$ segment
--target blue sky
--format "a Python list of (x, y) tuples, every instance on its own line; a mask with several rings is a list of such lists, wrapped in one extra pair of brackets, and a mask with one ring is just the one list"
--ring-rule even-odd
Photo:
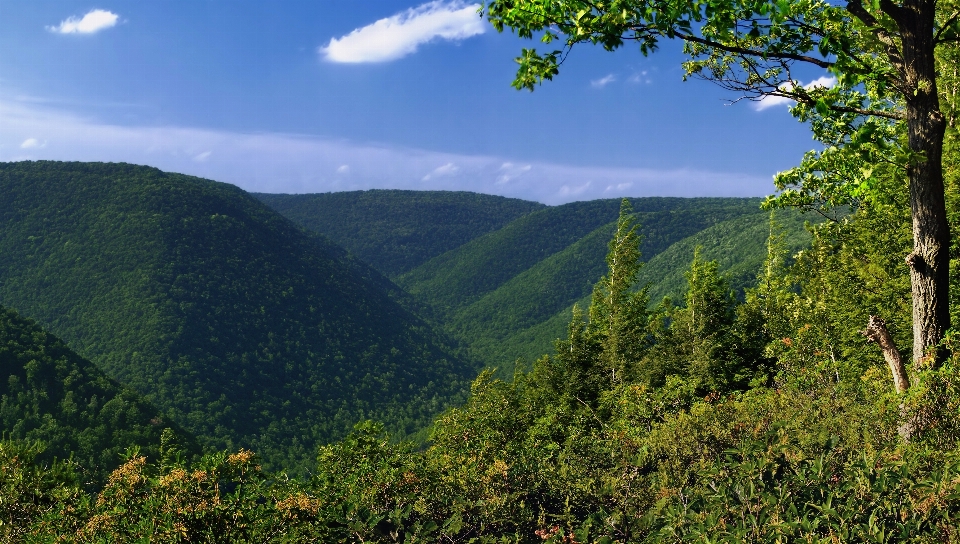
[(520, 48), (542, 45), (495, 32), (469, 2), (376, 0), (254, 1), (177, 0), (82, 2), (66, 0), (1, 0), (0, 5), (0, 160), (76, 160), (133, 162), (233, 183), (252, 191), (300, 193), (375, 188), (472, 190), (551, 203), (621, 196), (741, 196), (770, 194), (772, 173), (793, 166), (813, 144), (808, 129), (791, 118), (785, 105), (729, 104), (735, 96), (705, 81), (682, 81), (680, 44), (667, 43), (649, 58), (630, 46), (613, 53), (586, 46), (573, 50), (557, 78), (531, 93), (510, 88)]

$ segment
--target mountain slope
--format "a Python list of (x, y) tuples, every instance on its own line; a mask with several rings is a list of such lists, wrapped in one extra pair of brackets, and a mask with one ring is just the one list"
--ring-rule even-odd
[(256, 197), (302, 227), (323, 234), (387, 276), (396, 277), (447, 251), (451, 250), (483, 234), (493, 231), (522, 216), (545, 206), (536, 202), (468, 192), (389, 190), (369, 190), (345, 192), (295, 195), (254, 193)]
[[(696, 248), (700, 246), (703, 259), (718, 261), (720, 272), (729, 278), (732, 289), (741, 292), (746, 288), (755, 285), (757, 275), (766, 257), (766, 242), (770, 231), (769, 212), (754, 212), (718, 223), (680, 240), (661, 252), (647, 259), (638, 276), (638, 285), (648, 285), (651, 304), (659, 303), (664, 297), (671, 297), (675, 303), (681, 303), (687, 287), (685, 274), (689, 268)], [(530, 362), (544, 354), (553, 352), (553, 340), (565, 336), (570, 318), (571, 302), (553, 315), (540, 318), (527, 327), (518, 327), (505, 335), (487, 334), (474, 341), (470, 347), (488, 363), (512, 373), (513, 363), (518, 357)], [(789, 210), (775, 212), (776, 221), (783, 235), (786, 249), (791, 256), (810, 244), (810, 236), (804, 225), (807, 220), (817, 224), (822, 218)], [(605, 263), (594, 263), (595, 281), (606, 272)], [(577, 301), (585, 310), (591, 301), (588, 290)]]
[(0, 301), (35, 319), (115, 378), (144, 394), (206, 443), (220, 448), (253, 447), (272, 463), (290, 467), (311, 465), (315, 443), (339, 437), (361, 418), (380, 418), (399, 432), (413, 432), (464, 390), (475, 370), (451, 355), (443, 339), (389, 295), (395, 285), (324, 238), (307, 233), (235, 186), (133, 165), (37, 162), (0, 164)]
[[(504, 228), (476, 239), (423, 265), (398, 279), (400, 284), (432, 306), (449, 333), (462, 341), (474, 357), (509, 372), (516, 356), (547, 352), (553, 344), (555, 326), (540, 326), (590, 293), (592, 286), (604, 272), (607, 247), (619, 211), (620, 201), (612, 199), (577, 203), (543, 209), (520, 218)], [(636, 198), (631, 201), (640, 221), (643, 236), (642, 253), (648, 259), (680, 240), (729, 219), (757, 213), (760, 199), (706, 198), (702, 199)]]
[[(501, 229), (478, 238), (433, 259), (397, 279), (398, 284), (433, 307), (444, 320), (509, 282), (515, 277), (553, 255), (563, 251), (594, 231), (616, 220), (621, 200), (610, 199), (575, 203), (542, 209), (517, 219)], [(661, 198), (640, 198), (630, 200), (645, 222), (645, 252), (654, 253), (666, 248), (670, 243), (719, 221), (755, 210), (760, 200), (727, 198), (701, 199)], [(579, 291), (596, 280), (590, 274), (577, 283)], [(577, 300), (577, 294), (566, 298)]]
[(10, 310), (0, 307), (0, 432), (7, 439), (41, 441), (45, 444), (45, 456), (63, 459), (70, 457), (86, 471), (86, 477), (95, 483), (102, 482), (106, 475), (121, 463), (124, 451), (130, 447), (139, 447), (142, 453), (156, 459), (163, 429), (175, 428), (176, 441), (189, 452), (198, 453), (198, 447), (191, 437), (161, 415), (156, 408), (136, 394), (107, 377), (90, 362), (80, 357), (54, 336), (44, 331), (35, 323)]
[[(651, 284), (649, 293), (651, 302), (656, 303), (668, 296), (675, 301), (681, 301), (687, 287), (684, 275), (689, 268), (696, 248), (700, 246), (703, 259), (718, 261), (720, 271), (730, 279), (731, 288), (741, 293), (744, 288), (755, 285), (757, 275), (767, 255), (767, 242), (770, 231), (770, 212), (758, 212), (729, 220), (697, 233), (674, 244), (668, 249), (649, 260), (641, 270), (639, 277), (640, 284)], [(805, 214), (792, 210), (775, 211), (775, 220), (784, 236), (784, 240), (787, 251), (791, 255), (809, 246), (810, 234), (804, 227), (805, 222), (819, 223), (823, 218), (810, 214)]]

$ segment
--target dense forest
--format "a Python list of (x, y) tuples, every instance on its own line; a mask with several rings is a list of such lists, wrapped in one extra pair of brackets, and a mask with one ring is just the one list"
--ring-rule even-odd
[(93, 363), (78, 356), (58, 339), (43, 330), (35, 323), (10, 310), (0, 307), (0, 423), (5, 439), (44, 444), (41, 460), (70, 459), (85, 469), (80, 475), (85, 486), (103, 485), (109, 473), (117, 467), (128, 448), (137, 448), (141, 453), (155, 458), (161, 454), (161, 444), (175, 444), (184, 454), (195, 455), (201, 452), (194, 439), (137, 394), (105, 376)]
[[(814, 233), (804, 250), (791, 256), (776, 214), (766, 216), (765, 257), (754, 282), (739, 298), (717, 263), (696, 249), (685, 267), (683, 296), (653, 303), (640, 279), (643, 269), (638, 218), (625, 199), (609, 237), (604, 270), (585, 307), (573, 307), (565, 336), (528, 370), (500, 380), (487, 370), (474, 380), (467, 402), (437, 417), (426, 445), (392, 439), (381, 423), (360, 422), (345, 439), (320, 447), (309, 478), (291, 478), (263, 470), (256, 453), (244, 449), (191, 457), (170, 445), (153, 457), (136, 450), (92, 493), (81, 486), (78, 461), (43, 458), (43, 444), (6, 440), (0, 446), (5, 479), (1, 529), (17, 541), (40, 542), (58, 535), (71, 541), (272, 542), (620, 542), (727, 541), (941, 542), (956, 539), (956, 517), (960, 512), (960, 461), (954, 448), (960, 436), (960, 388), (953, 354), (940, 368), (915, 366), (908, 394), (897, 394), (879, 351), (861, 334), (866, 314), (883, 315), (898, 344), (908, 338), (907, 282), (897, 249), (909, 247), (909, 227), (902, 206), (876, 203), (809, 229)], [(904, 420), (913, 426), (909, 442), (902, 439)]]
[(425, 428), (433, 416), (462, 396), (478, 367), (463, 360), (447, 340), (407, 308), (408, 297), (383, 276), (323, 237), (307, 233), (234, 186), (133, 165), (35, 162), (0, 164), (0, 302), (44, 326), (114, 379), (141, 394), (206, 445), (217, 448), (255, 447), (270, 467), (307, 470), (317, 444), (344, 436), (358, 419), (377, 418), (402, 435)]
[(254, 193), (255, 197), (304, 228), (324, 235), (388, 277), (395, 278), (448, 251), (452, 250), (477, 237), (500, 228), (519, 217), (546, 206), (534, 202), (468, 192), (434, 191), (371, 190), (299, 195)]
[[(414, 255), (430, 255), (438, 252), (437, 243), (410, 232), (441, 232), (448, 236), (443, 247), (453, 247), (404, 272), (383, 270), (420, 301), (419, 311), (466, 348), (468, 355), (488, 367), (497, 367), (499, 377), (511, 377), (518, 357), (531, 362), (552, 349), (554, 340), (564, 333), (572, 304), (588, 299), (592, 286), (605, 268), (606, 243), (614, 229), (620, 201), (614, 199), (582, 202), (547, 208), (520, 208), (518, 201), (485, 197), (494, 210), (500, 213), (507, 204), (525, 211), (519, 217), (487, 233), (474, 226), (471, 237), (452, 235), (449, 224), (455, 218), (472, 227), (487, 215), (477, 212), (477, 197), (462, 193), (439, 193), (377, 190), (360, 192), (301, 195), (256, 195), (295, 223), (355, 250), (361, 259), (407, 251)], [(682, 294), (682, 273), (696, 246), (702, 246), (705, 257), (719, 259), (721, 270), (730, 275), (733, 287), (740, 292), (753, 281), (763, 259), (768, 215), (759, 210), (760, 199), (687, 198), (631, 198), (639, 217), (643, 258), (650, 261), (640, 281), (650, 283), (652, 301)], [(785, 211), (780, 214), (790, 251), (798, 251), (810, 242), (803, 221), (816, 218)], [(380, 218), (370, 203), (380, 203), (385, 210)]]

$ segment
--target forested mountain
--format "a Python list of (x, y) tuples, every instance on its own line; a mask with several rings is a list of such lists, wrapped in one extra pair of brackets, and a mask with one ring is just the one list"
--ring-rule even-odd
[[(537, 211), (436, 258), (397, 279), (398, 283), (433, 307), (446, 329), (470, 347), (472, 355), (509, 375), (518, 356), (532, 360), (553, 350), (553, 341), (564, 334), (572, 304), (589, 296), (593, 285), (606, 267), (604, 259), (620, 205), (616, 199), (573, 203)], [(734, 287), (741, 289), (753, 281), (766, 252), (764, 243), (769, 229), (767, 213), (759, 210), (760, 199), (705, 198), (699, 199), (639, 198), (630, 200), (637, 211), (643, 258), (653, 265), (642, 273), (643, 282), (653, 284), (653, 295), (678, 294), (677, 280), (693, 258), (693, 246), (704, 245), (706, 254), (722, 253), (721, 270), (736, 275)], [(786, 224), (795, 250), (809, 239), (797, 214), (792, 214)], [(668, 253), (668, 268), (657, 264), (659, 254)]]
[(36, 320), (115, 379), (142, 393), (206, 444), (218, 447), (254, 447), (274, 466), (298, 467), (313, 458), (316, 443), (339, 437), (361, 418), (380, 418), (400, 432), (414, 432), (461, 393), (476, 370), (453, 356), (442, 338), (395, 300), (403, 296), (388, 280), (323, 237), (307, 233), (235, 186), (126, 164), (29, 162), (0, 164), (0, 302)]
[[(909, 218), (894, 206), (871, 206), (833, 223), (816, 226), (811, 244), (790, 263), (786, 228), (767, 224), (765, 259), (756, 285), (738, 299), (704, 246), (686, 267), (681, 295), (673, 304), (651, 308), (638, 284), (641, 263), (636, 218), (624, 204), (608, 245), (607, 265), (584, 312), (574, 312), (556, 352), (503, 381), (484, 371), (473, 383), (468, 401), (435, 419), (429, 445), (396, 442), (376, 422), (361, 422), (344, 440), (320, 447), (311, 479), (300, 481), (263, 471), (253, 451), (221, 452), (191, 463), (131, 455), (95, 495), (82, 490), (65, 467), (37, 464), (21, 442), (0, 441), (0, 536), (50, 541), (63, 537), (89, 543), (143, 540), (217, 542), (472, 542), (555, 543), (782, 542), (954, 542), (960, 508), (960, 399), (960, 356), (951, 338), (948, 359), (940, 369), (914, 364), (909, 393), (895, 394), (879, 349), (869, 346), (859, 331), (868, 312), (889, 315), (897, 343), (903, 342), (904, 294), (910, 292), (901, 255), (909, 246)], [(769, 218), (755, 213), (715, 225), (749, 231)]]
[[(553, 352), (553, 341), (564, 336), (570, 320), (570, 308), (575, 302), (585, 309), (590, 303), (590, 289), (582, 290), (579, 299), (567, 299), (553, 315), (532, 310), (532, 304), (524, 304), (525, 300), (534, 301), (527, 294), (535, 291), (546, 300), (563, 285), (544, 272), (551, 270), (567, 271), (589, 268), (597, 279), (606, 265), (602, 257), (616, 224), (610, 224), (599, 229), (570, 248), (544, 261), (484, 298), (481, 303), (472, 305), (457, 315), (457, 325), (475, 336), (470, 345), (477, 357), (502, 370), (501, 375), (512, 373), (516, 359), (521, 358), (530, 363), (542, 355)], [(637, 286), (649, 286), (648, 296), (651, 305), (658, 304), (665, 296), (680, 301), (687, 286), (685, 275), (698, 247), (702, 258), (717, 262), (719, 272), (725, 275), (734, 291), (742, 296), (744, 289), (755, 285), (757, 275), (767, 254), (766, 241), (771, 231), (770, 214), (753, 209), (751, 213), (727, 219), (684, 238), (649, 258), (643, 252), (644, 266), (638, 271)], [(790, 210), (776, 212), (774, 229), (783, 234), (785, 251), (791, 256), (809, 245), (811, 236), (804, 226), (806, 222), (818, 223), (823, 218)], [(502, 327), (500, 321), (489, 318), (498, 301), (502, 303), (500, 319), (526, 326)], [(525, 309), (529, 311), (518, 319), (513, 316)], [(571, 254), (579, 261), (569, 263)], [(593, 260), (587, 261), (583, 255), (590, 255)], [(599, 240), (604, 234), (608, 237), (603, 242)], [(479, 314), (478, 310), (487, 310), (486, 314)], [(640, 233), (647, 230), (640, 224)], [(582, 249), (589, 246), (589, 253)]]
[(256, 197), (299, 225), (326, 236), (387, 276), (396, 277), (447, 251), (454, 249), (479, 236), (498, 229), (521, 216), (546, 206), (534, 202), (469, 192), (389, 190), (358, 191), (299, 195), (253, 193)]
[(704, 259), (718, 262), (719, 270), (729, 278), (731, 288), (742, 296), (744, 289), (755, 286), (757, 275), (767, 255), (767, 241), (772, 228), (784, 235), (784, 247), (789, 257), (808, 247), (811, 240), (810, 234), (805, 227), (805, 223), (820, 224), (824, 217), (814, 214), (804, 214), (795, 210), (779, 210), (774, 213), (772, 227), (770, 212), (760, 211), (724, 221), (681, 240), (648, 260), (638, 274), (638, 284), (650, 286), (649, 297), (652, 303), (657, 303), (665, 297), (680, 301), (687, 286), (687, 281), (684, 275), (693, 259), (695, 251), (699, 248)]
[(94, 484), (102, 483), (108, 474), (122, 463), (122, 454), (129, 448), (138, 446), (143, 454), (156, 458), (160, 453), (161, 439), (188, 453), (200, 453), (193, 438), (135, 393), (107, 377), (93, 364), (76, 354), (58, 339), (11, 310), (0, 307), (0, 434), (7, 440), (41, 441), (45, 447), (42, 459), (71, 459), (83, 469), (83, 479)]
[[(394, 276), (397, 283), (423, 303), (435, 322), (461, 341), (476, 359), (509, 373), (516, 357), (534, 358), (552, 350), (553, 341), (563, 334), (571, 305), (587, 296), (605, 266), (604, 257), (620, 204), (616, 199), (581, 202), (551, 207), (523, 201), (470, 193), (378, 190), (306, 195), (255, 195), (284, 215), (308, 229), (334, 238), (367, 262)], [(651, 259), (679, 241), (734, 218), (757, 215), (747, 223), (753, 228), (761, 215), (766, 230), (766, 214), (759, 211), (760, 199), (714, 198), (632, 198), (641, 225), (643, 258)], [(745, 233), (735, 224), (697, 239), (712, 256), (715, 244), (736, 245), (736, 249), (725, 254), (721, 267), (737, 275), (733, 285), (739, 289), (750, 282), (764, 256), (763, 241), (767, 235), (752, 228)], [(645, 278), (659, 285), (660, 274), (668, 281), (654, 291), (655, 296), (677, 291), (677, 276), (693, 256), (689, 242), (672, 253), (687, 261), (668, 269), (656, 267)], [(797, 240), (804, 240), (802, 225), (791, 221), (790, 226)]]

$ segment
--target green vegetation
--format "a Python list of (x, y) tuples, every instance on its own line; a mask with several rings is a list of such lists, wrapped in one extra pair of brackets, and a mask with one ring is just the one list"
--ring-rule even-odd
[(5, 439), (43, 444), (43, 455), (37, 461), (52, 462), (53, 458), (70, 459), (81, 469), (81, 481), (100, 485), (109, 473), (122, 463), (122, 455), (129, 447), (136, 447), (144, 454), (155, 458), (159, 455), (162, 443), (179, 443), (186, 453), (196, 454), (199, 450), (193, 439), (136, 394), (108, 378), (91, 363), (74, 353), (59, 340), (11, 310), (0, 308), (0, 429)]
[[(501, 376), (510, 376), (517, 356), (531, 361), (552, 350), (553, 341), (562, 334), (570, 306), (588, 296), (592, 285), (603, 269), (606, 240), (612, 231), (619, 201), (614, 200), (579, 202), (548, 208), (523, 201), (468, 193), (395, 191), (369, 191), (312, 195), (255, 195), (305, 228), (329, 236), (386, 273), (395, 274), (396, 267), (384, 263), (404, 258), (418, 260), (431, 253), (444, 252), (397, 277), (397, 281), (420, 303), (409, 303), (463, 344), (471, 358), (500, 369)], [(641, 222), (644, 255), (649, 259), (690, 236), (734, 218), (750, 215), (763, 222), (763, 233), (755, 228), (733, 241), (727, 239), (742, 225), (734, 225), (713, 234), (723, 237), (727, 245), (747, 244), (723, 256), (722, 269), (737, 268), (736, 287), (741, 289), (751, 283), (764, 255), (766, 215), (759, 212), (760, 199), (712, 198), (690, 199), (668, 198), (632, 198)], [(789, 221), (794, 241), (805, 241), (805, 233), (798, 221)], [(679, 267), (670, 277), (669, 292), (679, 292)], [(708, 247), (705, 253), (713, 256), (716, 240), (700, 237)]]
[[(737, 299), (718, 265), (696, 252), (685, 274), (686, 286), (678, 303), (649, 307), (646, 290), (636, 288), (642, 269), (636, 219), (626, 201), (608, 247), (606, 273), (595, 286), (587, 312), (574, 308), (566, 337), (557, 343), (556, 355), (539, 358), (530, 371), (499, 381), (488, 370), (475, 379), (467, 402), (436, 419), (428, 448), (393, 441), (380, 423), (360, 422), (344, 440), (319, 448), (313, 478), (302, 482), (263, 473), (251, 452), (210, 455), (194, 463), (130, 455), (96, 496), (80, 491), (67, 465), (53, 464), (40, 471), (23, 444), (0, 442), (2, 528), (26, 542), (64, 538), (78, 542), (141, 540), (228, 542), (516, 542), (520, 543), (735, 542), (951, 542), (958, 540), (955, 519), (960, 513), (960, 352), (951, 335), (945, 348), (951, 355), (941, 367), (914, 365), (909, 392), (897, 395), (879, 353), (848, 322), (875, 310), (889, 316), (898, 341), (904, 340), (890, 311), (902, 313), (906, 271), (894, 265), (888, 249), (909, 244), (909, 224), (898, 207), (872, 203), (840, 221), (817, 226), (811, 246), (788, 264), (783, 232), (776, 223), (768, 224), (767, 255), (756, 286)], [(913, 425), (910, 441), (901, 439), (903, 421)], [(856, 292), (870, 292), (868, 297), (843, 298)]]
[(443, 339), (391, 297), (403, 297), (394, 285), (323, 238), (309, 235), (236, 187), (133, 165), (35, 162), (0, 164), (0, 302), (34, 319), (117, 380), (149, 398), (169, 417), (196, 435), (204, 444), (220, 448), (255, 447), (271, 467), (305, 467), (317, 444), (343, 436), (358, 420), (373, 417), (387, 421), (392, 431), (407, 434), (418, 431), (463, 392), (475, 369), (453, 356)]
[[(667, 296), (676, 300), (682, 297), (686, 284), (684, 272), (698, 247), (704, 259), (718, 261), (720, 271), (727, 276), (733, 289), (741, 296), (747, 288), (755, 286), (757, 275), (767, 254), (766, 242), (770, 228), (770, 212), (758, 212), (728, 220), (705, 229), (674, 244), (664, 251), (649, 258), (639, 276), (639, 285), (650, 285), (650, 301), (658, 302)], [(825, 218), (815, 214), (804, 214), (794, 210), (783, 210), (775, 212), (775, 217), (784, 236), (785, 252), (791, 256), (808, 247), (811, 241), (810, 234), (805, 227), (805, 223), (820, 224)]]
[(545, 206), (534, 202), (468, 192), (433, 191), (369, 190), (363, 191), (297, 195), (277, 194), (253, 194), (261, 201), (304, 228), (323, 234), (387, 276), (393, 278), (412, 270), (432, 258), (456, 248), (477, 237), (500, 228), (512, 221)]
[[(612, 200), (576, 203), (540, 210), (432, 260), (397, 280), (400, 284), (433, 308), (438, 322), (465, 345), (473, 357), (498, 370), (501, 377), (510, 377), (517, 357), (532, 361), (551, 351), (555, 339), (563, 335), (571, 305), (588, 297), (593, 283), (603, 273), (606, 241), (614, 230), (618, 201)], [(643, 256), (651, 262), (641, 275), (641, 284), (651, 283), (652, 300), (681, 293), (682, 272), (698, 244), (704, 247), (704, 256), (720, 259), (722, 271), (734, 274), (734, 287), (741, 291), (753, 283), (766, 252), (763, 242), (768, 232), (768, 214), (759, 211), (760, 199), (686, 199), (642, 198), (630, 200), (638, 210)], [(810, 241), (799, 213), (783, 213), (791, 250), (798, 250)]]
[[(529, 40), (538, 35), (544, 44), (559, 43), (547, 54), (523, 47), (513, 87), (532, 91), (541, 82), (553, 79), (571, 48), (583, 44), (602, 45), (608, 52), (634, 42), (645, 56), (657, 50), (660, 40), (675, 39), (684, 42), (684, 76), (714, 81), (743, 99), (784, 98), (795, 102), (790, 114), (809, 125), (820, 147), (805, 154), (798, 166), (777, 174), (774, 181), (780, 193), (770, 200), (778, 205), (828, 208), (887, 198), (889, 194), (879, 188), (892, 167), (908, 186), (907, 196), (915, 234), (910, 258), (913, 311), (913, 360), (923, 359), (932, 348), (938, 365), (948, 354), (938, 346), (951, 326), (950, 295), (950, 250), (953, 246), (947, 202), (944, 153), (957, 114), (957, 73), (948, 69), (957, 63), (960, 22), (955, 1), (810, 2), (710, 0), (699, 2), (655, 2), (632, 0), (595, 4), (578, 0), (490, 0), (479, 7), (499, 32), (508, 29)], [(829, 82), (819, 78), (806, 86), (794, 78), (805, 68), (829, 74)]]
[[(573, 203), (537, 211), (512, 222), (503, 228), (483, 236), (435, 258), (397, 279), (399, 285), (431, 305), (442, 317), (447, 318), (504, 285), (520, 274), (534, 267), (543, 260), (562, 252), (593, 232), (615, 221), (619, 204), (616, 199)], [(646, 255), (653, 255), (679, 240), (719, 221), (758, 209), (759, 199), (706, 199), (645, 198), (633, 200), (634, 208), (643, 216)], [(595, 263), (588, 269), (574, 268), (568, 272), (575, 278), (562, 280), (575, 286), (575, 294), (567, 294), (562, 286), (557, 286), (568, 304), (587, 293), (601, 270), (604, 244), (598, 243), (588, 258)], [(568, 258), (577, 259), (576, 252), (584, 249), (575, 247)]]
[[(400, 280), (436, 306), (438, 319), (451, 319), (552, 256), (581, 264), (605, 231), (609, 238), (603, 275), (591, 292), (588, 308), (575, 305), (555, 352), (502, 380), (486, 370), (474, 381), (466, 402), (435, 419), (428, 445), (397, 441), (382, 423), (361, 422), (340, 442), (320, 446), (310, 480), (291, 480), (282, 474), (265, 474), (250, 451), (211, 454), (196, 462), (164, 446), (152, 461), (132, 451), (95, 496), (80, 486), (71, 462), (44, 460), (41, 448), (18, 440), (0, 442), (0, 530), (8, 541), (551, 542), (557, 544), (661, 542), (960, 542), (960, 340), (947, 326), (959, 316), (960, 244), (948, 232), (960, 228), (955, 73), (960, 31), (954, 3), (707, 2), (587, 4), (575, 0), (496, 0), (484, 6), (496, 28), (512, 27), (525, 38), (546, 30), (544, 41), (588, 42), (614, 49), (632, 37), (646, 53), (666, 36), (688, 40), (688, 69), (741, 91), (787, 95), (799, 102), (793, 110), (826, 146), (777, 178), (784, 193), (766, 203), (851, 212), (810, 228), (809, 246), (791, 255), (795, 217), (736, 214), (686, 234), (674, 250), (644, 251), (642, 204), (616, 203), (621, 213), (614, 219), (589, 217), (608, 203), (583, 203), (584, 222), (552, 223), (548, 207), (433, 259)], [(58, 179), (70, 199), (44, 191), (44, 202), (54, 202), (41, 217), (24, 204), (25, 189), (1, 193), (4, 224), (0, 258), (15, 255), (29, 276), (4, 265), (2, 295), (12, 282), (25, 302), (56, 303), (43, 288), (59, 282), (58, 273), (86, 273), (92, 300), (104, 300), (118, 281), (113, 269), (76, 264), (59, 256), (71, 217), (87, 186), (114, 203), (126, 186), (62, 183), (69, 175), (105, 167), (63, 167)], [(707, 254), (729, 257), (728, 235), (767, 239), (753, 286), (745, 286), (750, 259), (732, 259), (724, 275), (722, 263)], [(516, 86), (529, 87), (556, 74), (562, 50), (543, 55), (524, 50)], [(790, 62), (813, 62), (839, 76), (835, 88), (804, 87), (791, 80)], [(549, 323), (530, 318), (529, 308), (495, 331), (520, 335)], [(665, 293), (681, 291), (651, 305), (643, 274), (674, 273), (660, 288)], [(92, 217), (105, 224), (136, 230), (150, 215), (119, 224), (103, 207)], [(151, 172), (176, 187), (199, 187), (199, 181)], [(71, 255), (79, 264), (110, 254), (111, 245), (98, 246), (98, 254)], [(564, 280), (546, 264), (530, 281)], [(205, 231), (188, 230), (189, 240), (206, 244)], [(499, 314), (477, 311), (473, 319), (499, 320)], [(200, 191), (190, 200), (210, 216)], [(902, 357), (900, 347), (913, 344), (913, 357)], [(678, 283), (675, 264), (684, 261), (683, 281)], [(346, 313), (350, 332), (360, 321)], [(546, 307), (563, 298), (545, 294)]]

